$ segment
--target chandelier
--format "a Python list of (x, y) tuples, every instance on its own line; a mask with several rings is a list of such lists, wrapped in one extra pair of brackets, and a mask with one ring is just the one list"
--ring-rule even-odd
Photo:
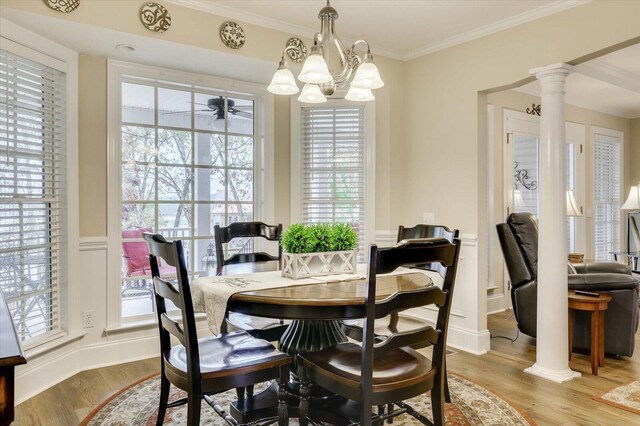
[[(363, 40), (358, 40), (347, 50), (335, 32), (335, 22), (339, 15), (327, 0), (326, 6), (320, 10), (318, 17), (321, 22), (320, 32), (314, 34), (314, 43), (309, 54), (304, 61), (298, 80), (305, 83), (298, 98), (299, 102), (314, 103), (322, 103), (338, 89), (350, 85), (345, 99), (355, 101), (369, 101), (375, 99), (372, 89), (378, 89), (384, 85), (377, 68), (374, 63), (369, 44)], [(304, 53), (296, 45), (285, 48), (278, 68), (274, 75), (268, 90), (272, 93), (280, 95), (291, 95), (300, 92), (293, 75), (286, 65), (285, 56), (291, 50), (295, 50), (297, 56), (304, 57)], [(366, 52), (362, 57), (355, 53), (356, 45), (366, 45)]]

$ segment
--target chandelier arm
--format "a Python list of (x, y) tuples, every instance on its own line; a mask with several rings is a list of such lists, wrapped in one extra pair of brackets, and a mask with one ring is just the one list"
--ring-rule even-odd
[(333, 40), (338, 52), (340, 63), (342, 67), (342, 71), (338, 75), (334, 75), (334, 79), (336, 86), (341, 87), (345, 86), (345, 84), (350, 78), (353, 71), (348, 55), (348, 53), (345, 48), (344, 45), (338, 37), (334, 34)]

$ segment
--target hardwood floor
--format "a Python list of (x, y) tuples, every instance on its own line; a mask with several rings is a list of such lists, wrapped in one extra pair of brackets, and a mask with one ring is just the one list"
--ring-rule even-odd
[[(571, 363), (571, 368), (582, 373), (582, 377), (561, 385), (523, 373), (523, 369), (532, 365), (535, 357), (535, 340), (522, 334), (514, 343), (502, 338), (491, 338), (491, 352), (482, 356), (476, 356), (459, 351), (447, 359), (449, 370), (470, 379), (495, 392), (517, 405), (540, 425), (623, 425), (640, 424), (640, 416), (593, 400), (593, 396), (618, 385), (625, 384), (640, 378), (640, 332), (636, 337), (636, 352), (634, 357), (618, 359), (607, 357), (597, 376), (592, 376), (588, 354), (575, 354)], [(16, 426), (29, 425), (63, 426), (76, 425), (96, 406), (115, 392), (135, 381), (148, 376), (159, 370), (158, 358), (81, 372), (20, 405), (16, 409)], [(516, 326), (510, 312), (493, 314), (489, 318), (489, 328), (493, 336), (516, 337)]]

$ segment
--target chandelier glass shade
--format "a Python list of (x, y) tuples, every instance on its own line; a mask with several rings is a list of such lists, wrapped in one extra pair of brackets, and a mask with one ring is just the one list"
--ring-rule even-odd
[[(337, 89), (350, 87), (344, 99), (355, 101), (369, 101), (376, 98), (370, 90), (381, 88), (384, 84), (378, 69), (373, 60), (369, 44), (363, 40), (356, 40), (350, 49), (346, 48), (335, 32), (335, 21), (339, 16), (328, 0), (326, 6), (320, 11), (318, 16), (321, 22), (321, 27), (319, 32), (315, 34), (313, 46), (308, 56), (298, 46), (288, 46), (284, 51), (278, 68), (268, 89), (272, 93), (280, 95), (291, 95), (299, 91), (292, 73), (287, 67), (285, 59), (290, 50), (295, 50), (295, 56), (304, 58), (303, 67), (297, 79), (305, 84), (298, 99), (302, 102), (322, 103), (326, 101), (326, 97), (334, 94)], [(355, 51), (358, 45), (366, 45), (366, 53), (360, 57)]]
[(284, 61), (280, 61), (280, 66), (274, 75), (270, 85), (268, 86), (268, 90), (272, 93), (280, 95), (291, 95), (299, 92), (295, 79), (291, 71), (285, 66)]
[(314, 84), (306, 83), (304, 86), (300, 95), (298, 98), (298, 101), (306, 103), (321, 103), (326, 102), (326, 97), (321, 91), (319, 86)]

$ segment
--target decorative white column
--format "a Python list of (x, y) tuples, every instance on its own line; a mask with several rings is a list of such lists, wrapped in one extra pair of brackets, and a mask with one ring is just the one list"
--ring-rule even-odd
[(565, 64), (556, 64), (531, 70), (541, 84), (541, 117), (539, 151), (539, 218), (537, 316), (536, 363), (524, 372), (557, 382), (564, 382), (581, 375), (569, 369), (568, 356), (568, 301), (567, 258), (568, 254), (566, 208), (566, 148), (564, 107), (565, 81), (573, 70), (572, 66)]

